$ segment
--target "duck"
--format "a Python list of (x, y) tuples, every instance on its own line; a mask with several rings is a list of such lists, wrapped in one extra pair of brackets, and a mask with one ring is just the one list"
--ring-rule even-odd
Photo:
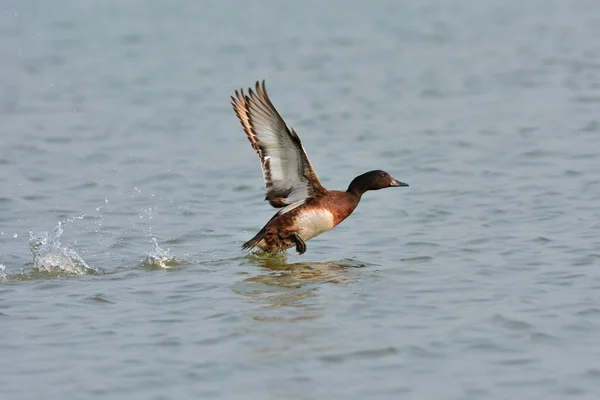
[(250, 87), (247, 94), (241, 89), (231, 96), (231, 105), (240, 122), (247, 137), (259, 157), (266, 190), (265, 200), (273, 207), (280, 209), (256, 235), (242, 245), (242, 249), (249, 250), (256, 247), (266, 252), (281, 252), (294, 247), (299, 254), (304, 254), (307, 249), (307, 241), (337, 226), (355, 210), (365, 192), (394, 187), (408, 187), (408, 184), (395, 179), (383, 170), (372, 170), (355, 177), (350, 183), (346, 191), (328, 190), (321, 183), (295, 130), (288, 126), (269, 98), (264, 81), (257, 81), (254, 90)]

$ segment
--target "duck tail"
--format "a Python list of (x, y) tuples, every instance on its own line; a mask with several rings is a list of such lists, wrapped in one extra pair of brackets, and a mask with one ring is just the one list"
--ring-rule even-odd
[(266, 230), (264, 229), (260, 230), (255, 236), (246, 242), (240, 247), (243, 249), (250, 249), (256, 246), (261, 240), (265, 238), (266, 234), (265, 236)]

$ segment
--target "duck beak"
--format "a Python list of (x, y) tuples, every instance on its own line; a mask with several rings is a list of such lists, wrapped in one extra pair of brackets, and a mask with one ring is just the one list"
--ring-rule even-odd
[(393, 178), (392, 179), (389, 186), (392, 187), (408, 187), (409, 185), (407, 183), (401, 182)]

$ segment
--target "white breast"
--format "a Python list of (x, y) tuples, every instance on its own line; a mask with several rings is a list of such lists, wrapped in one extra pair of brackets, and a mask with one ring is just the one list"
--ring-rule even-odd
[(334, 221), (332, 213), (326, 210), (312, 210), (301, 212), (296, 218), (295, 224), (298, 232), (302, 239), (306, 241), (334, 227)]

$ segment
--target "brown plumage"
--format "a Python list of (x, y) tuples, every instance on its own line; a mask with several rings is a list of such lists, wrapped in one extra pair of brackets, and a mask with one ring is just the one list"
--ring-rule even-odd
[(301, 255), (306, 249), (306, 241), (336, 226), (351, 214), (358, 204), (363, 192), (390, 187), (408, 186), (407, 184), (397, 181), (384, 171), (378, 170), (370, 171), (355, 178), (345, 192), (328, 190), (323, 187), (317, 176), (295, 131), (288, 127), (273, 105), (267, 94), (264, 81), (261, 86), (257, 81), (254, 91), (250, 88), (247, 95), (241, 90), (231, 97), (233, 108), (241, 123), (248, 138), (259, 157), (266, 188), (266, 198), (273, 207), (282, 208), (256, 235), (241, 247), (245, 249), (257, 247), (267, 251), (284, 250), (294, 246)]
[[(327, 191), (326, 193), (321, 194), (306, 199), (305, 203), (298, 207), (288, 212), (282, 214), (278, 213), (251, 239), (247, 242), (243, 244), (242, 248), (247, 249), (255, 246), (260, 247), (265, 250), (285, 250), (295, 246), (296, 242), (288, 237), (289, 233), (301, 231), (302, 225), (301, 215), (311, 215), (308, 213), (320, 214), (325, 214), (324, 219), (328, 218), (324, 209), (331, 213), (331, 227), (325, 230), (333, 228), (350, 215), (359, 203), (359, 197), (354, 196), (346, 192), (336, 191)], [(305, 241), (312, 237), (303, 237)]]

